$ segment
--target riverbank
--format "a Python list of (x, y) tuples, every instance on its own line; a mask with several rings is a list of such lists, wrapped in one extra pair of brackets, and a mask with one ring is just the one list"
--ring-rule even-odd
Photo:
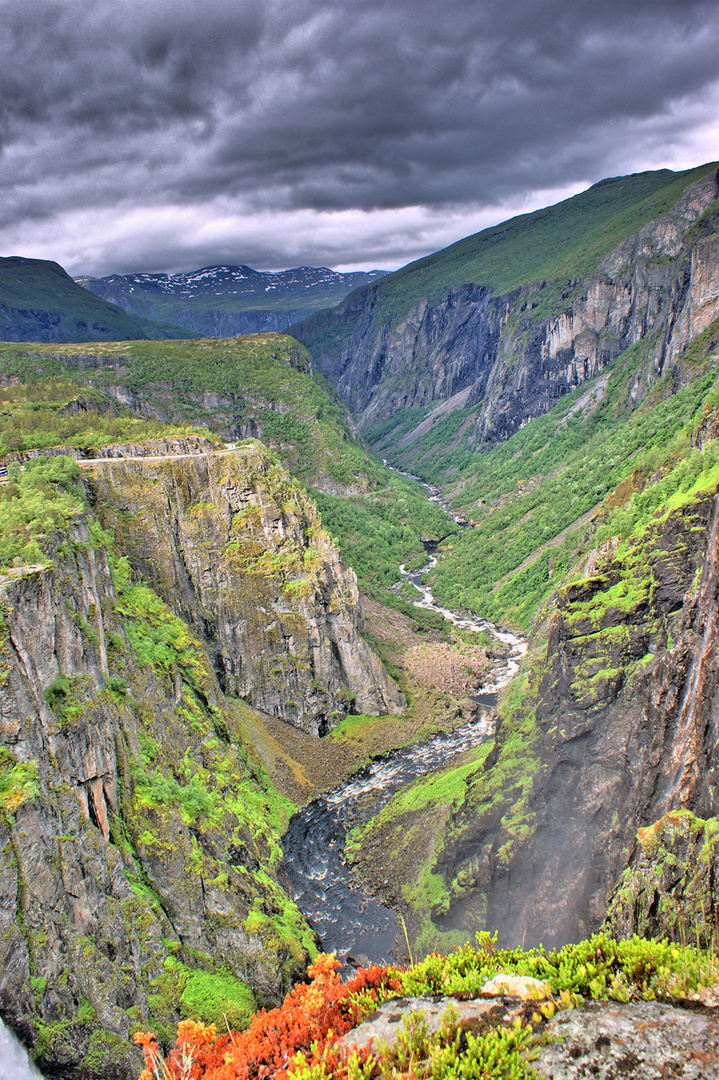
[(483, 646), (467, 644), (447, 626), (445, 630), (419, 631), (417, 623), (409, 617), (368, 599), (365, 603), (365, 627), (368, 636), (399, 681), (409, 703), (408, 711), (403, 716), (348, 717), (328, 736), (321, 739), (266, 716), (248, 732), (277, 788), (297, 806), (304, 806), (319, 794), (328, 791), (369, 761), (400, 747), (411, 745), (442, 731), (455, 731), (476, 713), (476, 704), (472, 699), (489, 675), (498, 655), (506, 652), (499, 643), (495, 652)]
[[(397, 913), (408, 916), (412, 939), (433, 948), (424, 927), (433, 899), (419, 879), (432, 858), (449, 808), (467, 777), (482, 769), (494, 728), (493, 708), (498, 692), (517, 672), (527, 642), (482, 620), (442, 609), (433, 600), (430, 587), (421, 582), (421, 570), (409, 575), (421, 598), (416, 605), (443, 615), (441, 629), (420, 632), (412, 619), (370, 602), (366, 607), (373, 642), (402, 684), (411, 707), (405, 719), (347, 717), (328, 741), (344, 752), (366, 754), (374, 760), (294, 815), (283, 840), (284, 866), (298, 905), (318, 934), (324, 950), (364, 957), (362, 961), (405, 961), (409, 946)], [(378, 753), (378, 734), (403, 723), (403, 749)], [(393, 807), (383, 832), (384, 809), (392, 801)], [(415, 795), (415, 781), (420, 781), (420, 793)], [(477, 707), (477, 698), (490, 705)], [(350, 865), (362, 862), (359, 872)]]

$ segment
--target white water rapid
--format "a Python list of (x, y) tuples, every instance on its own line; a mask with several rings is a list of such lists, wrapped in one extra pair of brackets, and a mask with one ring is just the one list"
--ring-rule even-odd
[(0, 1020), (0, 1080), (42, 1080), (42, 1076), (30, 1061), (26, 1051)]

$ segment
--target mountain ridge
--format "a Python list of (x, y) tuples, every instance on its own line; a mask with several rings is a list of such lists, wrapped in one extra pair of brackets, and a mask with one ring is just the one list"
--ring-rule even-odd
[[(684, 257), (697, 248), (700, 237), (688, 233), (717, 198), (717, 166), (713, 164), (668, 177), (664, 172), (609, 181), (571, 199), (477, 234), (391, 275), (367, 289), (352, 293), (339, 307), (322, 312), (290, 328), (309, 350), (315, 365), (348, 403), (360, 426), (372, 439), (371, 427), (392, 416), (402, 420), (404, 411), (426, 407), (469, 389), (468, 405), (480, 405), (472, 440), (475, 447), (504, 440), (530, 418), (550, 409), (558, 399), (596, 372), (665, 317), (684, 289)], [(713, 260), (705, 259), (694, 271), (711, 271)]]
[(131, 316), (115, 305), (109, 304), (78, 286), (57, 262), (12, 256), (0, 259), (0, 340), (15, 341), (62, 342), (165, 339), (197, 336), (170, 324), (154, 322), (141, 316)]
[(177, 274), (149, 273), (115, 274), (100, 278), (80, 277), (74, 280), (94, 294), (112, 302), (129, 312), (153, 318), (164, 318), (209, 336), (234, 336), (247, 333), (272, 331), (281, 332), (313, 311), (337, 302), (354, 289), (378, 280), (386, 273), (380, 270), (342, 273), (323, 267), (302, 266), (276, 272), (259, 271), (243, 264), (219, 264)]

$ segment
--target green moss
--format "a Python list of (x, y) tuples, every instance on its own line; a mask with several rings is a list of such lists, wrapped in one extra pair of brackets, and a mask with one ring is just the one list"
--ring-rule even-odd
[(83, 1064), (86, 1068), (100, 1076), (107, 1075), (115, 1068), (126, 1066), (128, 1055), (128, 1043), (113, 1033), (101, 1029), (97, 1029), (91, 1033), (87, 1052)]
[(196, 1019), (208, 1024), (214, 1023), (220, 1031), (228, 1028), (241, 1030), (248, 1026), (250, 1020), (257, 1007), (257, 1003), (253, 993), (249, 986), (234, 976), (198, 971), (189, 974), (179, 1002), (185, 1017)]
[(405, 814), (427, 810), (434, 814), (442, 808), (457, 806), (464, 797), (468, 785), (476, 774), (483, 770), (485, 760), (491, 748), (491, 744), (486, 743), (473, 753), (471, 759), (458, 766), (450, 767), (433, 773), (404, 787), (391, 798), (373, 821), (373, 828), (380, 827)]
[(369, 727), (380, 721), (380, 718), (362, 714), (346, 715), (343, 720), (332, 729), (331, 736), (333, 741), (344, 741), (362, 743)]
[(7, 814), (14, 814), (20, 805), (27, 802), (31, 802), (39, 793), (37, 760), (18, 762), (7, 747), (0, 747), (0, 805)]

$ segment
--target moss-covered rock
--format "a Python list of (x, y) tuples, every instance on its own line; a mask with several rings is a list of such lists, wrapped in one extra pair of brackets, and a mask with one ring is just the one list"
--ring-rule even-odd
[(685, 809), (669, 812), (649, 827), (639, 830), (635, 846), (628, 865), (611, 895), (603, 929), (617, 938), (628, 938), (635, 934), (708, 947), (715, 942), (719, 914), (715, 884), (719, 870), (719, 821), (714, 818), (705, 820)]
[(257, 444), (251, 442), (233, 451), (196, 454), (93, 464), (90, 481), (97, 512), (105, 527), (112, 529), (131, 562), (164, 598), (203, 638), (214, 661), (225, 692), (246, 698), (253, 706), (308, 731), (322, 734), (350, 710), (375, 715), (403, 710), (404, 699), (359, 633), (361, 609), (356, 578), (323, 530), (316, 509), (304, 490)]
[(178, 1020), (192, 1010), (207, 1021), (217, 1018), (213, 995), (237, 1024), (256, 1003), (274, 1003), (303, 968), (315, 937), (275, 877), (281, 853), (278, 839), (292, 807), (266, 779), (261, 760), (245, 741), (246, 721), (261, 733), (263, 720), (244, 703), (224, 697), (203, 642), (130, 568), (92, 518), (80, 515), (71, 523), (50, 568), (35, 566), (0, 577), (0, 994), (0, 1015), (45, 1065), (60, 1065), (67, 1076), (129, 1078), (139, 1072), (140, 1058), (131, 1041), (133, 1031), (151, 1026), (170, 1039)]

